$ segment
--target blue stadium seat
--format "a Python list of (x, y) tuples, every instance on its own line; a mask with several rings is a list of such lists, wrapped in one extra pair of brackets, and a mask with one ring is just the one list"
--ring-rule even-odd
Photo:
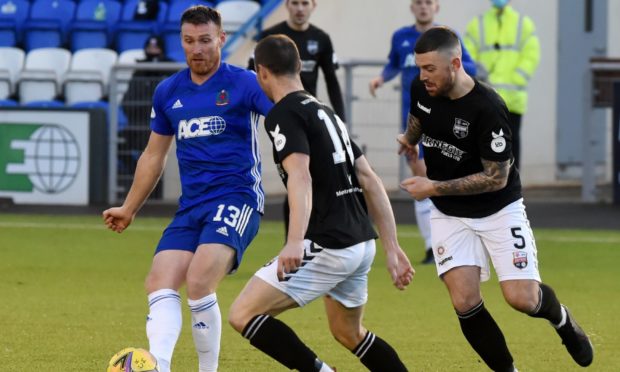
[(180, 20), (183, 13), (189, 7), (196, 5), (204, 5), (212, 7), (214, 6), (211, 2), (200, 0), (171, 0), (166, 21), (163, 27), (163, 32), (162, 32), (166, 47), (166, 53), (169, 58), (179, 62), (185, 62), (185, 58), (180, 39)]
[(68, 28), (74, 16), (76, 4), (70, 0), (37, 0), (31, 5), (30, 17), (26, 22), (24, 27), (25, 33), (25, 41), (24, 43), (26, 51), (38, 48), (47, 47), (60, 47), (66, 44)]
[(54, 100), (46, 100), (44, 101), (33, 101), (29, 102), (24, 105), (26, 107), (33, 107), (48, 108), (65, 107), (64, 103), (62, 101)]
[(22, 30), (24, 22), (28, 16), (30, 7), (30, 3), (25, 0), (0, 0), (0, 46), (14, 46), (22, 42)]
[(70, 39), (71, 51), (75, 51), (86, 48), (106, 48), (111, 45), (116, 24), (120, 18), (122, 6), (117, 0), (82, 0), (78, 5), (75, 19), (71, 25)]
[(117, 28), (116, 35), (116, 50), (120, 53), (126, 50), (132, 49), (143, 48), (145, 42), (150, 35), (159, 34), (160, 30), (160, 25), (164, 23), (166, 18), (168, 6), (167, 2), (159, 1), (159, 11), (155, 20), (135, 20), (135, 15), (141, 0), (125, 0), (120, 21)]
[(18, 104), (15, 100), (9, 99), (2, 99), (4, 100), (0, 100), (0, 107), (17, 107), (18, 105)]

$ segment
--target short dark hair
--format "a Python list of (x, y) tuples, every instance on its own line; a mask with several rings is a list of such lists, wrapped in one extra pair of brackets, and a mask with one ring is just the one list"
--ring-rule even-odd
[(261, 40), (257, 45), (254, 52), (255, 58), (255, 65), (261, 65), (267, 68), (275, 75), (298, 75), (301, 69), (301, 62), (298, 50), (294, 42), (287, 36), (280, 33), (275, 35), (271, 35)]
[(184, 11), (181, 18), (181, 26), (185, 23), (189, 23), (195, 25), (205, 24), (209, 23), (213, 23), (219, 28), (223, 27), (222, 26), (221, 14), (215, 9), (207, 6), (201, 5), (197, 5), (189, 8)]
[(452, 50), (457, 47), (460, 51), (460, 40), (456, 33), (449, 28), (444, 26), (437, 26), (428, 30), (421, 35), (416, 42), (414, 50), (416, 54), (422, 54), (435, 51), (443, 51)]

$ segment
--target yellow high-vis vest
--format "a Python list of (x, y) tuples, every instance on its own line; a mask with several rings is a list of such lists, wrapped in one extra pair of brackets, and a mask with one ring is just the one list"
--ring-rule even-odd
[(511, 113), (522, 114), (526, 112), (528, 99), (527, 84), (537, 68), (540, 58), (540, 44), (535, 32), (535, 25), (529, 17), (522, 15), (508, 5), (500, 12), (497, 8), (493, 7), (483, 14), (471, 20), (467, 27), (463, 43), (476, 63), (483, 74), (485, 69), (488, 76), (488, 81), (497, 91), (506, 103), (508, 109)]

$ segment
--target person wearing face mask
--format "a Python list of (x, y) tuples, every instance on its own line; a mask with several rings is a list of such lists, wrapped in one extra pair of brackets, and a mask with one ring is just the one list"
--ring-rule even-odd
[(513, 138), (513, 153), (516, 167), (520, 169), (520, 157), (521, 149), (520, 132), (522, 116), (527, 110), (528, 98), (527, 87), (539, 63), (540, 57), (540, 44), (535, 32), (535, 26), (531, 18), (520, 13), (509, 5), (510, 0), (491, 0), (492, 7), (484, 13), (471, 20), (467, 27), (463, 42), (477, 64), (477, 78), (491, 84), (506, 103), (509, 113), (509, 123)]

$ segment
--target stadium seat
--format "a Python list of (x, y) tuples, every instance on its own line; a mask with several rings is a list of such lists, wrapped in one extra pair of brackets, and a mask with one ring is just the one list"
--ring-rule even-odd
[(82, 0), (78, 5), (75, 19), (70, 26), (70, 39), (71, 51), (75, 51), (86, 48), (106, 48), (110, 46), (113, 39), (114, 30), (116, 24), (120, 18), (122, 6), (117, 0)]
[(66, 37), (69, 25), (74, 16), (76, 4), (70, 0), (37, 0), (32, 4), (29, 19), (25, 22), (24, 29), (24, 45), (27, 52), (36, 48), (55, 47), (61, 47), (66, 43), (67, 39)]
[(30, 51), (26, 56), (25, 66), (19, 77), (19, 81), (18, 90), (21, 104), (25, 104), (32, 101), (53, 100), (61, 93), (62, 83), (71, 61), (71, 54), (68, 50), (59, 48), (41, 48)]
[(0, 107), (17, 107), (18, 105), (19, 104), (15, 101), (11, 99), (1, 99), (0, 102)]
[(80, 50), (74, 53), (69, 70), (65, 78), (65, 100), (68, 105), (81, 101), (97, 101), (106, 96), (110, 72), (112, 67), (116, 63), (118, 56), (114, 50), (101, 48), (89, 48)]
[(230, 34), (236, 32), (239, 28), (253, 17), (260, 9), (260, 4), (254, 1), (248, 0), (229, 0), (218, 3), (215, 8), (221, 13), (222, 19), (222, 25), (225, 31)]
[(159, 25), (164, 24), (167, 13), (167, 3), (159, 0), (159, 10), (156, 20), (135, 20), (135, 14), (140, 2), (139, 0), (125, 0), (120, 21), (117, 25), (116, 36), (116, 50), (120, 53), (129, 49), (143, 48), (145, 42), (150, 35), (159, 34)]
[(25, 0), (0, 0), (0, 46), (14, 46), (21, 43), (23, 24), (28, 16), (30, 7), (30, 3)]
[(24, 65), (25, 55), (24, 51), (18, 48), (8, 47), (0, 47), (0, 66), (0, 99), (5, 99), (11, 96), (15, 93), (15, 89), (18, 76)]
[(64, 107), (64, 103), (62, 101), (56, 100), (41, 100), (39, 101), (31, 101), (27, 103), (24, 105), (25, 107), (40, 108), (60, 108)]
[[(130, 49), (123, 52), (119, 54), (118, 64), (135, 64), (139, 60), (145, 59), (146, 58), (143, 48), (139, 49)], [(128, 88), (129, 82), (132, 76), (133, 72), (129, 70), (119, 70), (116, 74), (118, 81), (117, 87), (118, 91), (118, 96), (117, 98), (119, 102)]]
[(171, 0), (166, 21), (163, 27), (162, 35), (164, 39), (166, 47), (166, 55), (170, 58), (178, 62), (185, 62), (185, 58), (180, 39), (180, 20), (183, 13), (189, 7), (196, 5), (203, 5), (213, 7), (211, 2), (199, 0)]

